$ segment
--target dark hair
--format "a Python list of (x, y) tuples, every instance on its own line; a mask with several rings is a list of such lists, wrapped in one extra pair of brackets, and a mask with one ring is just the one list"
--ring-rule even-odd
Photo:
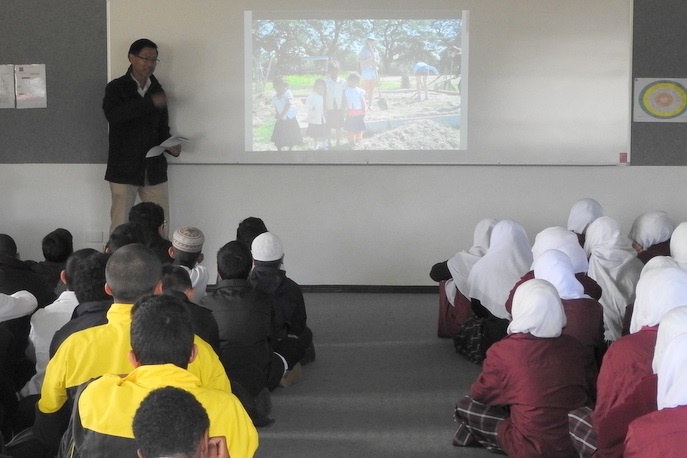
[(184, 292), (192, 287), (192, 284), (189, 273), (185, 268), (178, 265), (166, 264), (162, 266), (161, 284), (163, 292), (170, 289), (175, 291)]
[(277, 85), (281, 85), (285, 87), (286, 88), (288, 88), (288, 84), (285, 77), (283, 76), (276, 76), (273, 80), (273, 87), (277, 88), (276, 87)]
[(236, 232), (236, 240), (243, 242), (250, 248), (253, 240), (259, 235), (268, 231), (265, 224), (261, 218), (255, 217), (248, 217), (239, 223)]
[(360, 81), (361, 77), (357, 72), (353, 72), (349, 74), (347, 78), (347, 81), (355, 80), (356, 81)]
[(17, 247), (16, 243), (12, 237), (6, 234), (0, 234), (0, 255), (10, 256), (11, 257), (16, 257), (17, 253)]
[(138, 361), (143, 365), (173, 364), (186, 370), (191, 355), (194, 342), (194, 333), (191, 322), (191, 317), (181, 299), (168, 295), (146, 295), (134, 304), (131, 312), (132, 316), (130, 337), (132, 350)]
[(283, 258), (280, 258), (282, 259), (271, 261), (264, 261), (254, 260), (255, 267), (256, 266), (260, 266), (269, 268), (273, 268), (277, 269), (281, 266), (283, 262)]
[(42, 240), (42, 252), (45, 259), (47, 261), (58, 263), (64, 263), (73, 252), (73, 238), (71, 233), (66, 229), (62, 228), (58, 228), (45, 236)]
[(124, 246), (135, 243), (145, 244), (145, 235), (142, 229), (138, 224), (132, 223), (125, 223), (116, 227), (111, 233), (106, 247), (113, 253)]
[(115, 302), (133, 303), (146, 294), (152, 293), (160, 279), (162, 267), (162, 263), (153, 251), (141, 244), (136, 243), (124, 246), (112, 254), (106, 266), (106, 281), (112, 291)]
[(74, 273), (77, 268), (78, 264), (93, 254), (99, 252), (92, 248), (85, 248), (76, 251), (71, 254), (66, 261), (64, 271), (65, 269), (65, 275), (66, 285), (69, 290), (72, 290), (72, 281)]
[(190, 393), (180, 388), (168, 386), (150, 392), (143, 400), (134, 415), (132, 427), (134, 436), (140, 452), (146, 457), (177, 456), (182, 454), (187, 458), (195, 456), (199, 447), (204, 434), (209, 428), (209, 418), (207, 412), (196, 398)]
[(198, 259), (202, 252), (188, 252), (178, 249), (173, 246), (173, 261), (175, 265), (185, 266), (189, 268), (189, 269), (193, 269), (197, 263)]
[[(94, 252), (82, 259), (80, 253), (89, 249), (76, 251), (67, 263), (67, 276), (71, 278), (71, 288), (74, 292), (79, 303), (81, 303), (104, 300), (110, 297), (105, 291), (104, 286), (106, 281), (105, 278), (106, 265), (111, 255), (108, 253)], [(70, 274), (70, 264), (75, 264), (73, 271)], [(71, 258), (75, 258), (73, 262)]]
[(129, 222), (139, 224), (145, 233), (157, 233), (159, 227), (165, 223), (165, 218), (164, 209), (158, 204), (151, 202), (141, 202), (131, 208), (128, 216)]
[(252, 259), (250, 251), (244, 243), (239, 241), (232, 241), (221, 247), (217, 254), (217, 265), (218, 273), (222, 279), (247, 279), (252, 266)]
[(131, 44), (129, 49), (128, 54), (138, 55), (144, 48), (152, 48), (157, 51), (158, 47), (154, 42), (146, 38), (142, 38), (135, 41)]

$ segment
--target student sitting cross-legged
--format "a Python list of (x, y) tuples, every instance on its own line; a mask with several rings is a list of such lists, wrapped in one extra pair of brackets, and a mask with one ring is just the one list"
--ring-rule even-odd
[(199, 401), (208, 413), (210, 423), (209, 436), (225, 436), (230, 456), (235, 458), (252, 457), (257, 449), (258, 441), (257, 433), (249, 417), (237, 398), (229, 392), (204, 386), (200, 378), (187, 370), (188, 365), (196, 359), (198, 351), (189, 314), (181, 300), (167, 295), (144, 297), (135, 304), (131, 312), (132, 316), (130, 337), (132, 350), (127, 354), (133, 369), (128, 375), (107, 374), (81, 386), (77, 392), (70, 426), (62, 441), (61, 451), (68, 451), (69, 456), (135, 456), (138, 447), (134, 438), (132, 419), (140, 404), (151, 391), (166, 386), (174, 386), (188, 391)]

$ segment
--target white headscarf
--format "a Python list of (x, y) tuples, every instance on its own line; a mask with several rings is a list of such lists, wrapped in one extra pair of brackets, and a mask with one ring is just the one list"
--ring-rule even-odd
[(628, 236), (632, 240), (636, 242), (646, 250), (653, 245), (667, 241), (671, 236), (676, 226), (675, 222), (669, 214), (663, 211), (656, 211), (643, 214), (637, 217), (633, 223)]
[(658, 378), (657, 389), (657, 406), (659, 410), (687, 405), (687, 334), (680, 334), (672, 339), (667, 345), (657, 374)]
[(512, 320), (508, 328), (508, 333), (529, 333), (537, 337), (546, 338), (552, 338), (560, 336), (563, 328), (568, 322), (559, 296), (554, 286), (545, 280), (537, 279), (532, 279), (520, 285), (514, 295), (512, 309)]
[(638, 332), (643, 326), (655, 326), (659, 324), (665, 314), (673, 308), (687, 304), (687, 271), (677, 267), (664, 267), (660, 268), (653, 268), (643, 274), (637, 285), (637, 292), (630, 328), (630, 333)]
[(687, 334), (687, 304), (672, 309), (666, 313), (661, 320), (659, 326), (652, 364), (653, 374), (657, 374), (663, 360), (666, 348), (672, 339), (678, 335), (683, 334)]
[(561, 251), (566, 254), (572, 263), (575, 273), (586, 273), (589, 267), (586, 253), (580, 245), (577, 237), (574, 233), (559, 226), (553, 226), (545, 229), (538, 233), (532, 247), (533, 258), (535, 263), (541, 253), (552, 249)]
[[(557, 250), (547, 250), (539, 255), (533, 265), (535, 278), (545, 280), (552, 284), (556, 289), (561, 299), (577, 299), (585, 297), (583, 285), (576, 278), (572, 263), (566, 254)], [(574, 236), (571, 232), (565, 231)]]
[(447, 261), (447, 266), (453, 278), (446, 283), (446, 291), (450, 301), (453, 305), (456, 293), (456, 289), (462, 293), (467, 295), (467, 278), (474, 264), (485, 255), (488, 250), (492, 230), (498, 221), (494, 219), (484, 219), (476, 224), (473, 235), (473, 245), (470, 249), (461, 251), (455, 254), (452, 258)]
[(643, 264), (637, 257), (636, 251), (631, 247), (629, 238), (621, 234), (620, 224), (613, 218), (606, 216), (601, 216), (589, 225), (586, 233), (585, 250), (590, 254), (588, 275), (596, 281), (602, 288), (602, 295), (600, 302), (603, 307), (604, 316), (605, 336), (606, 340), (614, 341), (620, 337), (626, 306), (634, 301), (635, 289)]
[(683, 269), (687, 269), (687, 222), (682, 222), (674, 230), (671, 238), (670, 249), (671, 257), (674, 258)]
[(579, 234), (585, 234), (588, 227), (591, 223), (604, 214), (601, 205), (595, 200), (591, 198), (585, 198), (576, 202), (571, 208), (568, 220), (567, 227), (569, 230)]
[(505, 303), (512, 288), (523, 275), (528, 272), (532, 261), (531, 248), (524, 228), (516, 222), (509, 220), (504, 220), (497, 223), (493, 228), (488, 251), (473, 267), (468, 277), (468, 292), (467, 297), (480, 300), (481, 304), (497, 317), (507, 319), (511, 317), (505, 308)]

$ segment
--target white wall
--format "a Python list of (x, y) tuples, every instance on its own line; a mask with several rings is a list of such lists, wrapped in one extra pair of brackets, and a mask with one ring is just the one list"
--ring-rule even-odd
[[(206, 233), (206, 265), (214, 270), (214, 255), (220, 246), (235, 237), (237, 222), (248, 216), (260, 216), (284, 241), (289, 275), (301, 284), (429, 285), (428, 271), (432, 264), (471, 244), (475, 222), (484, 217), (515, 219), (525, 226), (532, 241), (538, 230), (551, 225), (565, 225), (571, 204), (580, 197), (594, 197), (603, 205), (607, 215), (617, 218), (627, 231), (637, 214), (659, 208), (668, 211), (679, 221), (687, 220), (686, 167), (665, 167), (383, 166), (171, 165), (170, 170), (171, 230), (181, 225), (196, 225)], [(56, 227), (65, 227), (74, 233), (76, 247), (102, 248), (102, 243), (86, 243), (86, 231), (101, 231), (106, 239), (109, 225), (109, 189), (103, 178), (105, 165), (1, 165), (0, 180), (4, 194), (0, 202), (0, 231), (12, 235), (17, 241), (23, 259), (41, 259), (40, 242), (43, 236)]]

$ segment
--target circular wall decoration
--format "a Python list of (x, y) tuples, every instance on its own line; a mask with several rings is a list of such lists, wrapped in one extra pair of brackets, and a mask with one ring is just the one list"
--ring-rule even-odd
[(655, 118), (662, 119), (669, 119), (677, 117), (681, 115), (687, 111), (687, 89), (682, 85), (674, 81), (666, 80), (660, 80), (647, 85), (641, 92), (639, 96), (639, 104), (645, 113)]

